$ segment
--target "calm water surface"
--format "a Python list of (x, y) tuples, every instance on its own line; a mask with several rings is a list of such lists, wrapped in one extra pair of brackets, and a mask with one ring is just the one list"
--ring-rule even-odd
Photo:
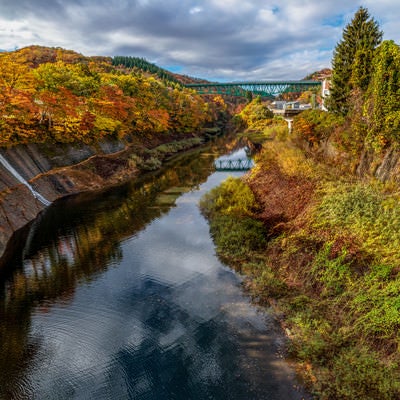
[[(181, 157), (161, 172), (109, 191), (67, 199), (52, 206), (32, 227), (22, 251), (15, 254), (15, 261), (1, 282), (0, 315), (0, 399), (7, 399), (256, 399), (301, 399), (305, 395), (294, 389), (295, 382), (293, 373), (279, 356), (284, 342), (279, 330), (270, 316), (251, 305), (241, 289), (240, 278), (217, 259), (206, 221), (199, 212), (198, 203), (200, 196), (228, 177), (227, 173), (212, 173), (215, 148)], [(229, 156), (235, 158), (245, 156), (242, 150)]]

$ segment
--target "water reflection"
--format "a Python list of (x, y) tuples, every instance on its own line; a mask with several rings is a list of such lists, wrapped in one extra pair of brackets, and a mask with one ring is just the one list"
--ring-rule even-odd
[(291, 371), (278, 363), (274, 353), (279, 346), (272, 321), (262, 319), (240, 293), (238, 278), (217, 260), (206, 222), (200, 214), (197, 205), (200, 195), (220, 182), (227, 174), (210, 174), (215, 156), (214, 151), (201, 154), (193, 153), (175, 161), (171, 167), (137, 182), (92, 195), (88, 194), (65, 200), (54, 206), (38, 221), (27, 241), (21, 262), (13, 266), (13, 273), (3, 282), (0, 308), (0, 397), (6, 399), (198, 399), (301, 398), (287, 383)]

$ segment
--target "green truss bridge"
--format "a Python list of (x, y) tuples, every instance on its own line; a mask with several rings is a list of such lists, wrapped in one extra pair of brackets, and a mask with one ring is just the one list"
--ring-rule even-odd
[(200, 94), (214, 95), (245, 96), (249, 92), (262, 97), (268, 97), (273, 98), (278, 95), (286, 93), (301, 92), (321, 87), (321, 82), (306, 80), (294, 81), (287, 80), (289, 81), (272, 81), (250, 82), (213, 83), (209, 83), (187, 84), (186, 87), (196, 90)]
[(214, 162), (215, 170), (218, 171), (246, 171), (251, 169), (254, 165), (252, 160), (250, 159), (240, 159), (232, 160), (229, 159), (225, 160), (217, 160)]

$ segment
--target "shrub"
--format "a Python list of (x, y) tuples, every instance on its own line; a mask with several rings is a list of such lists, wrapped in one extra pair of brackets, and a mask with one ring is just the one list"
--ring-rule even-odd
[(344, 125), (344, 118), (340, 116), (320, 110), (306, 110), (295, 117), (293, 123), (293, 134), (297, 137), (306, 141), (311, 145), (317, 145), (322, 141), (328, 138), (338, 126)]
[(273, 112), (269, 109), (267, 105), (261, 102), (261, 100), (258, 96), (257, 98), (252, 100), (250, 103), (245, 106), (243, 110), (239, 113), (239, 117), (247, 127), (250, 127), (258, 121), (268, 120), (273, 118)]
[(217, 248), (217, 253), (224, 258), (230, 259), (241, 258), (245, 258), (255, 251), (261, 250), (266, 245), (266, 234), (264, 226), (260, 221), (247, 217), (238, 218), (231, 214), (232, 215), (223, 215), (213, 218), (210, 223), (210, 230), (216, 246)]
[(163, 160), (169, 155), (175, 154), (175, 153), (189, 149), (194, 146), (198, 145), (202, 143), (202, 139), (197, 137), (193, 138), (187, 139), (180, 141), (172, 142), (164, 144), (152, 149), (146, 149), (142, 150), (140, 155), (136, 154), (131, 155), (129, 161), (131, 167), (140, 169), (146, 171), (152, 171), (157, 169), (161, 167)]
[(331, 244), (326, 244), (318, 253), (315, 258), (311, 269), (311, 273), (314, 279), (322, 285), (322, 289), (321, 294), (324, 296), (336, 296), (344, 291), (351, 281), (351, 275), (350, 264), (345, 262), (346, 255), (346, 251), (344, 248), (338, 257), (331, 257)]
[(344, 348), (335, 358), (332, 366), (329, 371), (325, 371), (325, 379), (320, 379), (321, 390), (321, 399), (333, 399), (352, 400), (356, 399), (369, 400), (388, 400), (399, 398), (400, 394), (400, 387), (398, 373), (396, 365), (385, 365), (380, 362), (376, 353), (365, 347), (356, 348)]
[(253, 193), (249, 187), (241, 180), (237, 178), (230, 177), (220, 185), (204, 195), (200, 202), (200, 207), (202, 211), (209, 219), (218, 214), (221, 214), (237, 216), (254, 216), (259, 208)]
[(382, 262), (393, 264), (400, 262), (398, 250), (400, 243), (400, 207), (397, 195), (385, 195), (373, 186), (360, 183), (355, 185), (349, 184), (337, 184), (325, 186), (325, 194), (317, 210), (315, 227), (328, 227), (343, 231), (351, 232), (360, 238), (363, 242), (363, 248), (372, 254), (382, 257)]
[(200, 202), (200, 207), (203, 213), (210, 221), (210, 230), (217, 248), (217, 253), (224, 258), (232, 259), (239, 258), (247, 258), (252, 252), (261, 250), (266, 245), (266, 231), (262, 222), (255, 219), (255, 213), (258, 207), (253, 194), (249, 187), (239, 179), (230, 177), (219, 186), (204, 195)]
[(161, 160), (155, 157), (150, 157), (143, 161), (143, 162), (141, 166), (141, 169), (147, 171), (152, 171), (156, 170), (160, 168), (162, 164)]
[(366, 276), (350, 306), (351, 315), (354, 315), (353, 325), (353, 329), (359, 336), (367, 338), (371, 340), (392, 339), (398, 339), (398, 330), (400, 327), (400, 299), (398, 295), (400, 291), (400, 283), (399, 279), (378, 278), (384, 277), (393, 269), (388, 266), (376, 266), (371, 273)]

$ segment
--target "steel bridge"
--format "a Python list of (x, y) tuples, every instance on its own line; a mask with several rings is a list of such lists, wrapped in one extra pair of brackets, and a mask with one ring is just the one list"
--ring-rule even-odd
[(321, 87), (321, 82), (319, 81), (302, 80), (298, 81), (292, 80), (293, 81), (271, 81), (249, 82), (212, 83), (187, 84), (186, 87), (196, 90), (199, 94), (239, 96), (245, 96), (249, 92), (262, 97), (268, 97), (273, 98), (278, 95), (286, 93), (301, 92)]
[(241, 159), (231, 160), (227, 159), (229, 160), (217, 160), (214, 162), (215, 170), (218, 171), (245, 171), (250, 170), (253, 166), (253, 161), (250, 159)]

